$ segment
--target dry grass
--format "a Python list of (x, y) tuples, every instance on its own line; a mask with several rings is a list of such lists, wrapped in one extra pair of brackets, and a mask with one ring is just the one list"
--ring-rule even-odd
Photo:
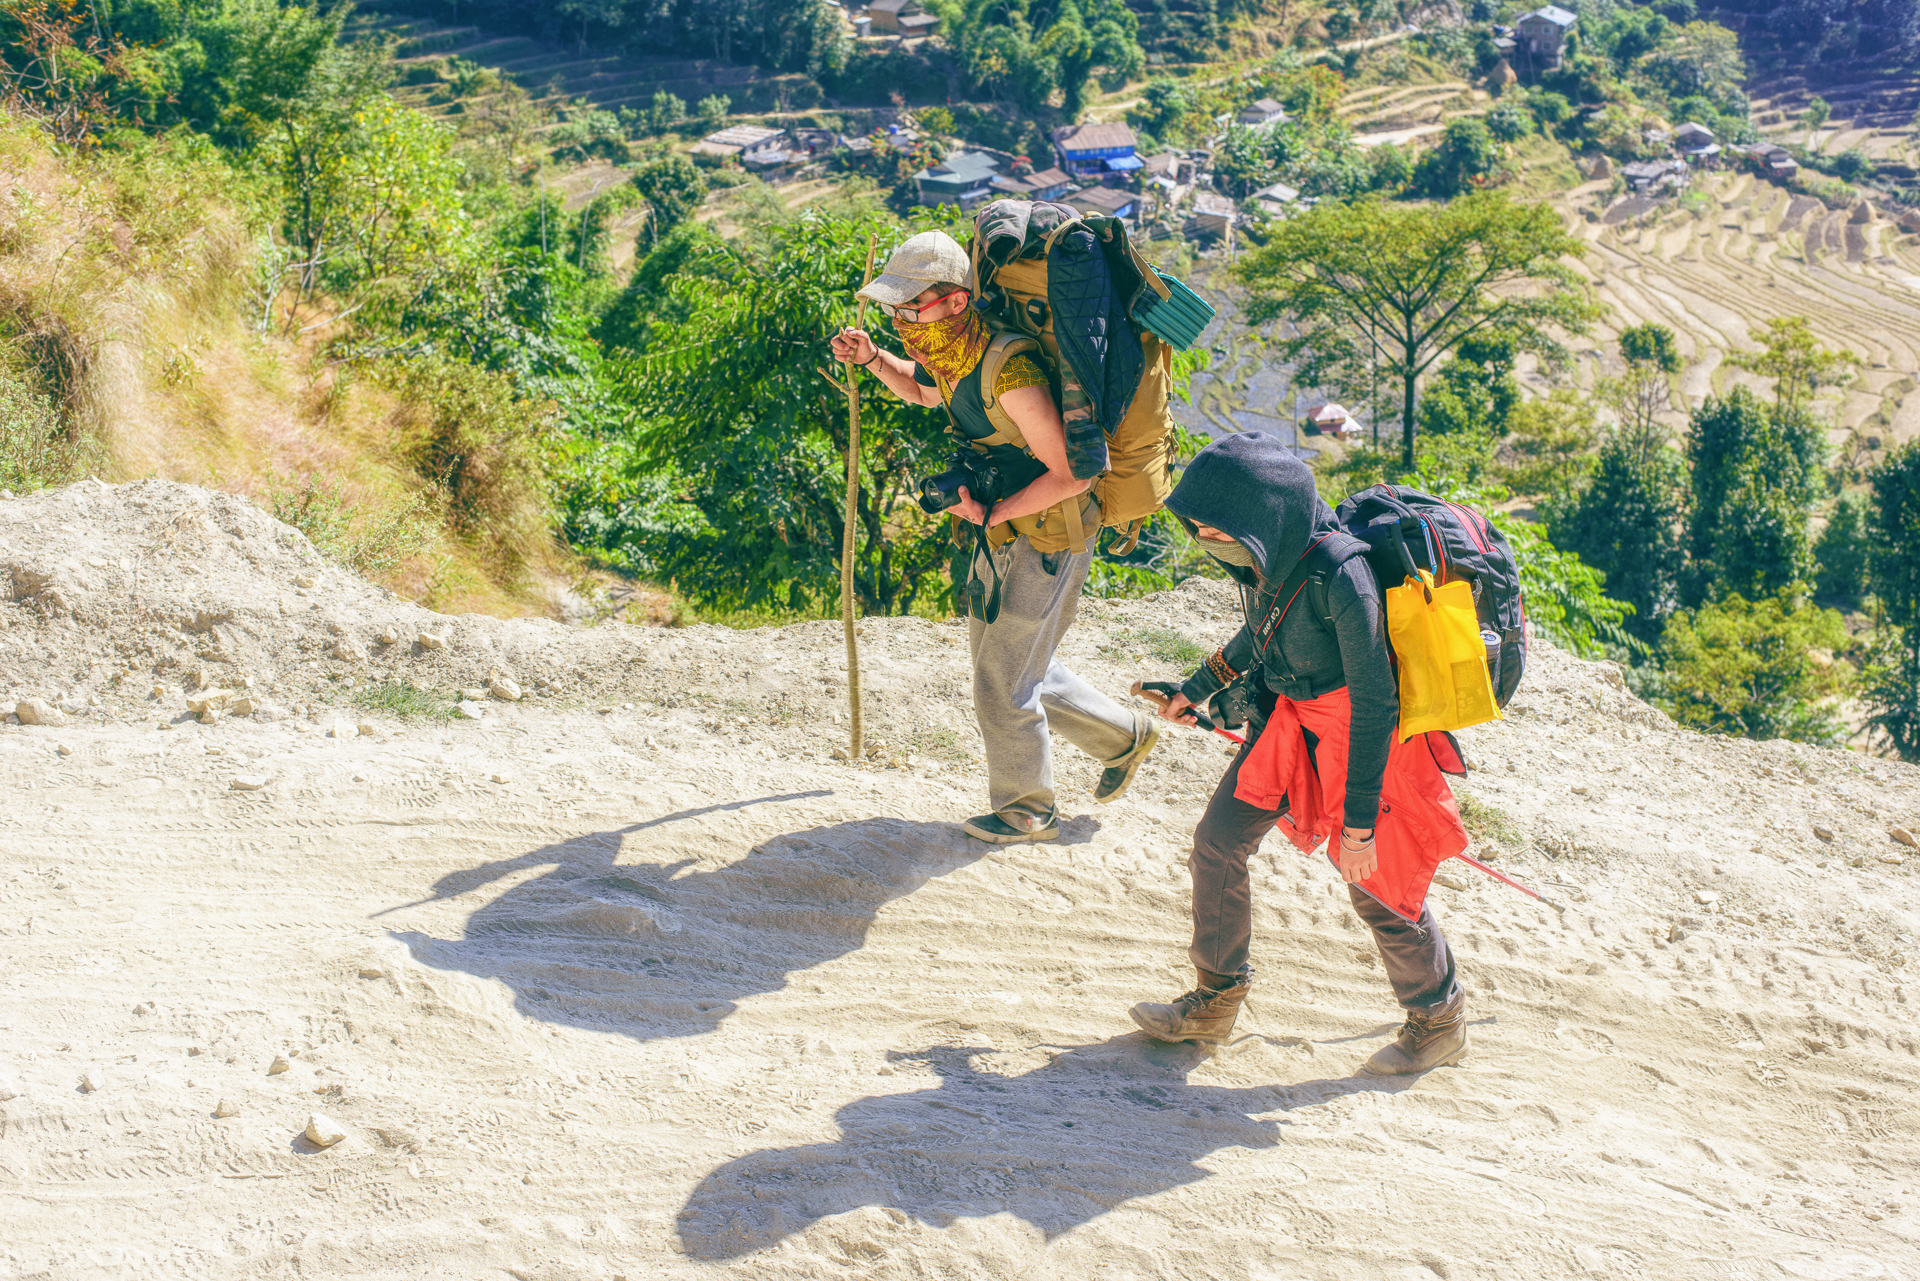
[(337, 556), (399, 593), (443, 609), (501, 614), (551, 613), (573, 570), (545, 532), (540, 496), (526, 485), (487, 488), (477, 520), (460, 492), (402, 446), (407, 426), (436, 417), (435, 388), (347, 378), (318, 355), (327, 335), (326, 314), (300, 316), (301, 325), (323, 322), (304, 335), (286, 333), (272, 266), (272, 242), (246, 178), (210, 151), (164, 141), (79, 157), (56, 154), (33, 125), (0, 112), (0, 372), (52, 407), (59, 427), (60, 466), (117, 481), (152, 476), (227, 489), (271, 509), (278, 494), (301, 494), (316, 476), (325, 528)]

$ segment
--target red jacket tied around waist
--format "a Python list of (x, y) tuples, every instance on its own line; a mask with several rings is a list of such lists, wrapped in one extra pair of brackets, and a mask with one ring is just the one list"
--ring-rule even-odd
[[(1306, 702), (1280, 697), (1240, 769), (1235, 798), (1265, 810), (1287, 809), (1279, 826), (1302, 852), (1311, 853), (1340, 832), (1348, 766), (1350, 713), (1349, 690), (1341, 688)], [(1469, 839), (1443, 771), (1465, 773), (1457, 753), (1445, 735), (1430, 732), (1391, 746), (1385, 770), (1375, 834), (1378, 867), (1360, 886), (1390, 910), (1409, 920), (1418, 920), (1437, 864), (1466, 850)], [(1318, 740), (1310, 753), (1304, 735), (1309, 731)], [(1336, 862), (1336, 845), (1328, 844), (1328, 857)]]

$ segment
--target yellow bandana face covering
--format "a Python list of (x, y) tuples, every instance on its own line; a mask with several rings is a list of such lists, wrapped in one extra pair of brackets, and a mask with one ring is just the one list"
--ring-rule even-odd
[(970, 308), (958, 316), (931, 322), (908, 322), (895, 317), (892, 324), (914, 358), (942, 383), (942, 391), (950, 395), (952, 387), (977, 367), (990, 343), (990, 337), (977, 313)]

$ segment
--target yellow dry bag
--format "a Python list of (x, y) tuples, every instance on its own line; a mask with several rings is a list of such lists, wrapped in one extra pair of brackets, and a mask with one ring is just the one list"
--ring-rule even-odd
[(1425, 570), (1384, 593), (1389, 637), (1396, 658), (1400, 701), (1399, 742), (1432, 730), (1452, 730), (1503, 718), (1493, 694), (1487, 660), (1470, 583), (1460, 579), (1436, 587)]

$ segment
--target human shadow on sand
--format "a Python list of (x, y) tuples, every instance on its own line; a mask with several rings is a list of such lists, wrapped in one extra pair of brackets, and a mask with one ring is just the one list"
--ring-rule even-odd
[[(875, 818), (809, 828), (765, 839), (727, 866), (689, 872), (694, 860), (622, 862), (628, 836), (727, 809), (828, 795), (816, 792), (762, 798), (677, 813), (571, 839), (445, 876), (422, 903), (454, 898), (536, 867), (549, 869), (509, 888), (471, 914), (459, 939), (445, 939), (407, 930), (392, 933), (424, 965), (500, 980), (513, 990), (518, 1011), (545, 1022), (649, 1039), (696, 1035), (713, 1030), (746, 997), (782, 989), (792, 974), (857, 951), (882, 906), (981, 858), (992, 848), (964, 836), (956, 825)], [(1062, 825), (1065, 842), (1085, 842), (1098, 825), (1084, 816)]]
[[(960, 1219), (1010, 1213), (1055, 1238), (1135, 1198), (1154, 1195), (1210, 1176), (1197, 1162), (1221, 1149), (1277, 1147), (1286, 1122), (1259, 1117), (1359, 1092), (1399, 1092), (1412, 1083), (1404, 1078), (1358, 1076), (1279, 1086), (1229, 1087), (1188, 1084), (1186, 1075), (1209, 1058), (1200, 1047), (1164, 1045), (1137, 1033), (1057, 1052), (1051, 1062), (1020, 1075), (981, 1071), (974, 1057), (993, 1052), (976, 1046), (941, 1046), (888, 1057), (927, 1064), (939, 1077), (935, 1088), (856, 1099), (838, 1111), (839, 1141), (755, 1152), (728, 1162), (701, 1181), (678, 1216), (680, 1249), (695, 1259), (726, 1260), (768, 1248), (825, 1217), (868, 1206), (894, 1209), (941, 1229)], [(1275, 1198), (1275, 1212), (1314, 1215)]]

